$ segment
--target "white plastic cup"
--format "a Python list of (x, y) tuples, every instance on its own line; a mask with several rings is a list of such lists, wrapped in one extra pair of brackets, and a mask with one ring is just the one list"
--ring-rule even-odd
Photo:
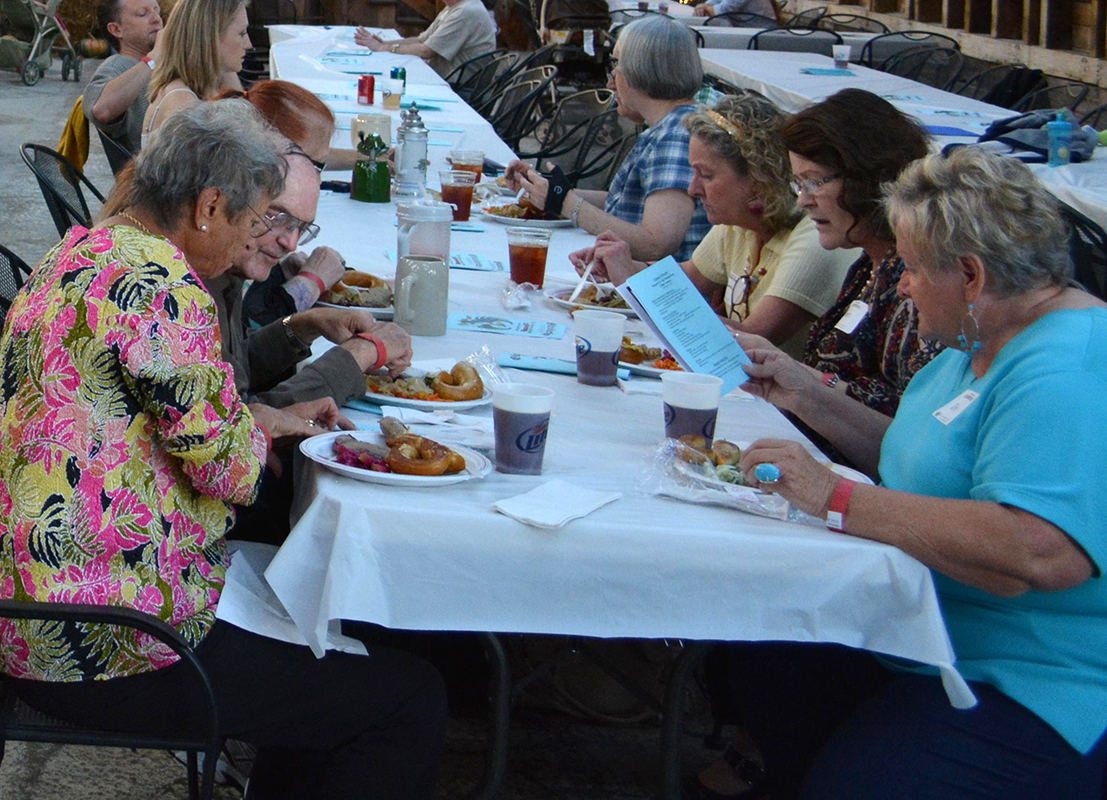
[(541, 473), (545, 444), (553, 405), (554, 391), (545, 387), (531, 384), (510, 383), (492, 386), (496, 460), (496, 469), (502, 473), (535, 475)]
[(836, 45), (832, 45), (832, 51), (835, 68), (841, 69), (845, 69), (849, 67), (852, 51), (851, 45), (846, 44)]
[(573, 315), (576, 349), (578, 382), (588, 385), (601, 386), (615, 386), (618, 361), (626, 322), (625, 315), (612, 312), (596, 310), (577, 310)]
[(708, 447), (712, 445), (722, 384), (722, 379), (715, 376), (684, 372), (667, 372), (661, 376), (664, 419), (666, 437), (676, 439), (686, 435), (703, 436)]

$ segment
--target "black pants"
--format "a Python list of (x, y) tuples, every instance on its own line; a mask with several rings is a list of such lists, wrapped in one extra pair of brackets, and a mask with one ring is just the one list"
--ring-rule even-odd
[[(1102, 797), (1107, 759), (1107, 736), (1088, 755), (1081, 755), (1044, 721), (988, 684), (972, 683), (979, 705), (965, 711), (952, 708), (938, 677), (887, 670), (868, 653), (838, 646), (771, 642), (728, 645), (713, 662), (708, 679), (721, 690), (715, 698), (721, 706), (734, 706), (732, 719), (746, 726), (761, 751), (776, 800), (799, 797), (809, 800), (986, 800), (1098, 800)], [(717, 678), (725, 673), (729, 680), (720, 685)]]
[[(214, 685), (221, 731), (227, 737), (249, 742), (260, 749), (251, 780), (251, 798), (347, 798), (368, 796), (404, 800), (433, 797), (445, 738), (446, 710), (445, 690), (438, 672), (423, 660), (386, 646), (373, 646), (368, 657), (334, 653), (318, 660), (308, 648), (261, 637), (219, 621), (196, 652)], [(111, 680), (61, 684), (20, 683), (18, 691), (26, 702), (60, 718), (128, 731), (153, 732), (178, 729), (195, 717), (197, 690), (185, 667), (177, 665), (158, 672)]]

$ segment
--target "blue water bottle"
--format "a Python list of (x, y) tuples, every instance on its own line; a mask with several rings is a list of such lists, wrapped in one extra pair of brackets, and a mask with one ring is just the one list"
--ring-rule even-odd
[(1048, 141), (1048, 166), (1055, 167), (1070, 164), (1071, 156), (1071, 146), (1073, 135), (1073, 124), (1064, 116), (1063, 112), (1059, 112), (1056, 117), (1045, 125)]

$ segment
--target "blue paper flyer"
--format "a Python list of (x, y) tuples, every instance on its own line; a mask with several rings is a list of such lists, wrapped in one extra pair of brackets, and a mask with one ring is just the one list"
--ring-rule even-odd
[(447, 317), (447, 328), (452, 330), (471, 331), (486, 333), (532, 337), (550, 339), (562, 339), (567, 331), (566, 324), (506, 318), (489, 315), (453, 313)]
[(724, 395), (746, 381), (748, 377), (741, 365), (752, 363), (734, 337), (699, 292), (675, 259), (667, 257), (628, 279), (618, 290), (681, 365), (687, 371), (715, 375), (723, 380), (722, 391)]

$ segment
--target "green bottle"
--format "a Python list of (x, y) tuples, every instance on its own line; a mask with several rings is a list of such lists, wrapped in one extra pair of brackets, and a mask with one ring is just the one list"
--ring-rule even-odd
[(376, 131), (366, 136), (363, 132), (359, 132), (359, 142), (357, 146), (359, 157), (353, 169), (351, 195), (355, 201), (385, 203), (390, 202), (390, 173), (387, 158), (388, 148)]

